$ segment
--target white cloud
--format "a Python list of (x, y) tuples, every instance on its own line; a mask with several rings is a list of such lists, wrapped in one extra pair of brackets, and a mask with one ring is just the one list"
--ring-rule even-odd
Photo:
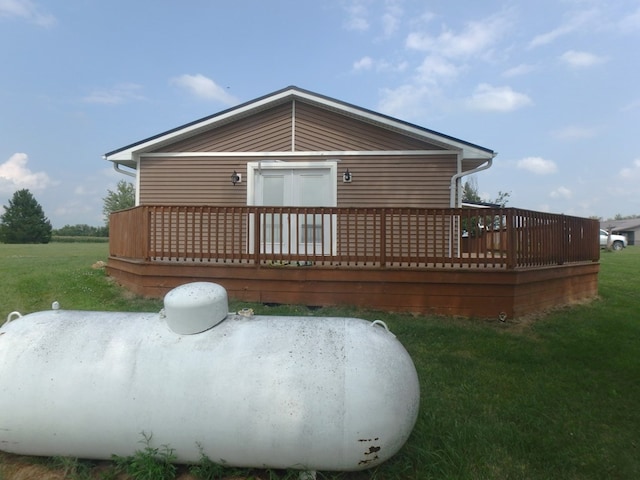
[(377, 72), (400, 72), (405, 71), (408, 65), (407, 62), (401, 62), (397, 64), (392, 64), (383, 60), (375, 60), (369, 56), (365, 56), (353, 63), (353, 70), (356, 72), (375, 70)]
[(557, 39), (581, 29), (590, 23), (592, 19), (597, 19), (599, 12), (594, 9), (581, 12), (570, 14), (569, 19), (565, 22), (551, 31), (538, 35), (531, 40), (528, 47), (533, 48), (551, 43)]
[(347, 18), (344, 23), (346, 30), (366, 32), (370, 26), (367, 18), (368, 14), (367, 10), (362, 1), (358, 0), (355, 0), (345, 7), (347, 14)]
[(411, 49), (433, 53), (447, 58), (463, 58), (484, 53), (498, 41), (507, 29), (508, 23), (503, 15), (495, 15), (481, 21), (468, 22), (462, 31), (457, 33), (445, 27), (438, 36), (433, 36), (426, 32), (411, 32), (406, 39), (406, 46)]
[(430, 84), (436, 84), (443, 79), (451, 79), (456, 77), (461, 70), (461, 68), (445, 59), (435, 55), (431, 55), (426, 57), (417, 70), (416, 80), (421, 83)]
[(560, 56), (561, 60), (571, 67), (577, 68), (590, 67), (604, 62), (606, 58), (592, 54), (588, 52), (584, 52), (569, 50)]
[(636, 11), (628, 15), (622, 19), (619, 23), (619, 28), (624, 32), (632, 32), (640, 30), (640, 7)]
[(27, 167), (28, 157), (26, 153), (15, 153), (6, 161), (0, 165), (0, 192), (7, 194), (12, 193), (19, 189), (42, 190), (53, 183), (46, 172), (33, 172)]
[(362, 70), (371, 70), (373, 67), (374, 63), (372, 58), (368, 56), (366, 56), (353, 63), (353, 69), (357, 71)]
[(238, 103), (237, 99), (209, 78), (200, 74), (193, 75), (187, 74), (182, 75), (171, 79), (170, 83), (186, 90), (193, 95), (202, 99), (216, 101), (228, 105), (234, 105)]
[(597, 133), (597, 129), (593, 127), (568, 126), (553, 133), (556, 138), (563, 140), (579, 140), (594, 137)]
[(48, 27), (54, 25), (56, 21), (55, 17), (48, 13), (43, 12), (37, 4), (29, 0), (0, 0), (0, 17), (19, 18), (23, 19), (44, 27)]
[(628, 102), (626, 105), (621, 108), (621, 111), (629, 111), (633, 110), (640, 109), (640, 100), (635, 100)]
[(546, 212), (548, 213), (552, 211), (551, 206), (547, 203), (541, 203), (543, 204), (539, 204), (536, 208), (536, 210), (542, 212)]
[[(505, 11), (476, 21), (467, 22), (457, 30), (444, 25), (439, 33), (433, 34), (430, 30), (434, 15), (428, 13), (412, 20), (413, 28), (405, 39), (405, 47), (416, 52), (422, 52), (425, 56), (405, 83), (395, 88), (382, 89), (380, 109), (386, 113), (404, 118), (416, 118), (427, 112), (434, 112), (434, 102), (441, 102), (441, 106), (449, 103), (443, 95), (443, 91), (455, 80), (472, 67), (471, 63), (479, 60), (490, 60), (498, 43), (510, 27), (509, 12)], [(506, 111), (528, 104), (530, 101), (526, 95), (511, 91), (495, 89), (490, 92), (486, 90), (476, 92), (478, 97), (469, 102), (469, 106), (473, 108)], [(410, 65), (406, 62), (395, 64), (376, 60), (373, 65), (361, 59), (359, 67), (371, 67), (378, 71), (406, 71)], [(492, 100), (486, 97), (493, 93)]]
[(618, 175), (622, 180), (631, 181), (635, 181), (640, 180), (640, 157), (639, 159), (635, 159), (630, 167), (626, 167), (620, 170)]
[(553, 161), (544, 159), (540, 157), (528, 157), (518, 161), (517, 165), (519, 169), (520, 168), (536, 174), (543, 175), (551, 174), (557, 172), (557, 165)]
[(513, 77), (525, 75), (534, 71), (537, 68), (533, 65), (527, 64), (521, 64), (504, 71), (502, 75), (505, 77)]
[(425, 86), (406, 84), (394, 89), (385, 89), (381, 92), (382, 98), (378, 105), (378, 110), (388, 115), (406, 119), (416, 118), (423, 114), (428, 99), (435, 94), (433, 89)]
[(551, 198), (560, 199), (560, 198), (564, 199), (568, 199), (572, 198), (573, 194), (571, 190), (563, 186), (561, 186), (549, 193)]
[(131, 101), (138, 101), (143, 100), (146, 98), (141, 94), (142, 86), (134, 83), (122, 83), (108, 89), (99, 89), (95, 90), (83, 98), (84, 103), (111, 105), (123, 104)]
[(476, 87), (474, 94), (466, 102), (468, 107), (474, 110), (488, 111), (507, 112), (531, 105), (533, 104), (532, 100), (526, 95), (515, 91), (509, 86), (495, 87), (488, 84), (481, 84)]
[(403, 13), (402, 8), (397, 4), (391, 2), (386, 5), (386, 10), (382, 17), (383, 32), (386, 37), (390, 36), (397, 31), (400, 25), (401, 17)]

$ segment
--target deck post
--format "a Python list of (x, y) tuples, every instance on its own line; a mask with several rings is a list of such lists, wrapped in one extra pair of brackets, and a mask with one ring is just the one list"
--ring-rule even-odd
[(387, 223), (387, 216), (384, 209), (379, 209), (380, 215), (380, 223), (379, 221), (380, 229), (379, 239), (380, 241), (380, 267), (383, 268), (386, 266), (386, 253)]
[(517, 247), (516, 245), (517, 241), (515, 221), (513, 211), (514, 213), (514, 209), (507, 209), (506, 217), (507, 233), (507, 246), (506, 251), (507, 255), (506, 264), (506, 268), (510, 270), (514, 269), (516, 264), (516, 255)]
[(253, 243), (254, 263), (256, 268), (260, 268), (260, 257), (261, 235), (261, 215), (254, 210), (254, 230)]
[(146, 262), (151, 260), (150, 254), (151, 248), (151, 238), (150, 234), (151, 228), (151, 212), (149, 206), (144, 206), (142, 211), (143, 213), (141, 225), (142, 230), (141, 235), (141, 244), (143, 245), (143, 249), (142, 256)]

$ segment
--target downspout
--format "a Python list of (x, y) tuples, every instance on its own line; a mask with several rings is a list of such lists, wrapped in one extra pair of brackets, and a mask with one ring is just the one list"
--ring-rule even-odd
[[(457, 155), (457, 173), (451, 177), (450, 194), (450, 208), (457, 208), (458, 206), (456, 201), (456, 197), (460, 200), (459, 189), (459, 179), (465, 176), (473, 174), (487, 169), (491, 167), (493, 159), (497, 153), (493, 153), (491, 157), (483, 164), (471, 170), (462, 173), (462, 165), (463, 153), (461, 150)], [(451, 237), (449, 243), (449, 255), (453, 257), (453, 237)], [(458, 252), (458, 256), (460, 255), (462, 250), (459, 242), (456, 242)], [(460, 225), (458, 224), (455, 228), (459, 235)], [(454, 228), (453, 224), (451, 227)]]
[(486, 163), (479, 166), (474, 169), (468, 171), (462, 172), (462, 160), (463, 152), (459, 152), (457, 155), (457, 167), (458, 173), (452, 176), (451, 180), (450, 191), (450, 208), (454, 208), (458, 207), (456, 200), (456, 197), (459, 197), (458, 192), (458, 180), (465, 176), (474, 174), (487, 169), (491, 167), (493, 159), (497, 154), (496, 152), (492, 154), (491, 158), (487, 159)]
[[(117, 162), (113, 162), (113, 166), (115, 171), (119, 173), (123, 174), (136, 179), (135, 182), (135, 205), (138, 206), (140, 201), (139, 198), (139, 192), (140, 188), (139, 181), (139, 177), (138, 173), (139, 169), (133, 169), (133, 171), (121, 169), (121, 164)], [(139, 157), (136, 156), (135, 161), (139, 166)]]

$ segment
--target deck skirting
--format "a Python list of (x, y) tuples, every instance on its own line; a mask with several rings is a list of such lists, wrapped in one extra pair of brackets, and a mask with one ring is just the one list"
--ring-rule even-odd
[(106, 270), (116, 281), (135, 293), (143, 296), (160, 298), (175, 286), (194, 281), (210, 281), (222, 285), (227, 291), (230, 298), (250, 302), (308, 305), (312, 306), (349, 305), (378, 310), (479, 318), (517, 318), (555, 308), (591, 300), (597, 297), (599, 262), (588, 262), (523, 269), (475, 268), (356, 268), (301, 266), (261, 266), (229, 264), (206, 264), (195, 262), (149, 262), (110, 257)]

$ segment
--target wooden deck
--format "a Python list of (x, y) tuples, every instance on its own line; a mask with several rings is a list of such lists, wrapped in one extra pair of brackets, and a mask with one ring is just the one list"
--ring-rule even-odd
[(597, 295), (597, 277), (599, 269), (598, 222), (593, 220), (512, 209), (431, 209), (236, 207), (184, 206), (142, 206), (113, 214), (110, 223), (110, 256), (106, 270), (119, 282), (138, 294), (159, 297), (175, 286), (191, 281), (211, 281), (224, 285), (231, 298), (254, 302), (315, 305), (352, 305), (375, 309), (485, 318), (519, 317), (551, 308), (592, 299)]

